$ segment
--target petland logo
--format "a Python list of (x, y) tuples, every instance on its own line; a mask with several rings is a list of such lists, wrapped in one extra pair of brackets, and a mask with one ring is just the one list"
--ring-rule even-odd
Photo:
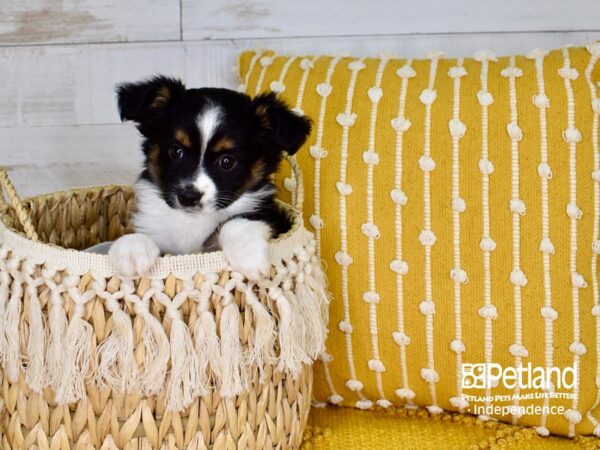
[(541, 367), (533, 367), (530, 362), (526, 366), (512, 367), (504, 367), (497, 363), (481, 363), (475, 364), (463, 363), (461, 385), (463, 389), (480, 389), (495, 388), (501, 384), (508, 389), (537, 389), (551, 391), (558, 389), (569, 390), (575, 388), (577, 377), (577, 371), (575, 367), (560, 368), (556, 367), (547, 368)]

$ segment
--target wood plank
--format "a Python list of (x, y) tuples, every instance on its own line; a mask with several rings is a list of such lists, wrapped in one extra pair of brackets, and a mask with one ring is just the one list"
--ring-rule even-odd
[(500, 54), (526, 52), (535, 47), (550, 48), (561, 46), (567, 43), (581, 44), (600, 38), (600, 32), (561, 32), (557, 33), (491, 33), (477, 34), (352, 37), (233, 40), (162, 43), (145, 43), (11, 47), (0, 47), (0, 76), (3, 81), (0, 85), (0, 125), (5, 126), (34, 126), (119, 123), (113, 89), (118, 82), (137, 80), (158, 73), (180, 77), (190, 86), (212, 86), (235, 87), (238, 83), (233, 70), (238, 52), (250, 48), (272, 48), (282, 52), (294, 51), (300, 53), (324, 54), (341, 51), (362, 56), (375, 55), (382, 50), (389, 50), (400, 56), (423, 57), (428, 49), (440, 49), (450, 56), (468, 56), (483, 48), (490, 48)]
[(14, 47), (0, 48), (0, 59), (4, 62), (0, 67), (0, 77), (4, 80), (0, 87), (0, 124), (12, 126), (112, 123), (119, 122), (115, 105), (114, 92), (115, 85), (119, 82), (138, 79), (159, 72), (179, 76), (184, 72), (184, 53), (183, 44), (151, 44), (59, 45), (54, 46)]
[(180, 36), (180, 7), (179, 0), (129, 0), (125, 1), (111, 0), (4, 0), (0, 12), (0, 45), (15, 44), (105, 42), (117, 42), (157, 40), (178, 40)]
[(495, 32), (536, 31), (571, 31), (600, 29), (600, 11), (597, 0), (580, 0), (571, 2), (562, 0), (529, 1), (517, 0), (421, 0), (417, 3), (394, 0), (365, 1), (361, 0), (332, 1), (314, 0), (295, 1), (291, 0), (222, 0), (210, 3), (191, 0), (182, 0), (183, 36), (185, 40), (197, 39), (258, 38), (303, 36), (336, 36), (385, 34)]
[(20, 195), (26, 196), (84, 186), (130, 183), (134, 182), (140, 170), (142, 159), (138, 134), (132, 124), (113, 124), (109, 125), (45, 127), (0, 128), (0, 165), (6, 168)]

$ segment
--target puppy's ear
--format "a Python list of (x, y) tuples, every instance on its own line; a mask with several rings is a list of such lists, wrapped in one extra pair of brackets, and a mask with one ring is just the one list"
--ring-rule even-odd
[(118, 85), (116, 89), (119, 113), (122, 121), (132, 120), (139, 123), (151, 115), (155, 113), (159, 112), (172, 102), (177, 100), (184, 93), (186, 88), (180, 80), (163, 76), (158, 76), (136, 83), (125, 83)]
[(294, 112), (280, 99), (273, 93), (267, 93), (255, 97), (252, 102), (253, 111), (257, 118), (263, 136), (267, 136), (276, 147), (278, 151), (285, 150), (291, 155), (295, 154), (305, 142), (311, 131), (311, 123), (309, 119)]

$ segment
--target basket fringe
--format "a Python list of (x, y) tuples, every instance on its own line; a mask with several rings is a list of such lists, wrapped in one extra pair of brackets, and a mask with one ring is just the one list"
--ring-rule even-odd
[(292, 333), (291, 332), (294, 346), (298, 349), (297, 352), (299, 356), (299, 361), (304, 361), (304, 359), (308, 360), (308, 356), (306, 351), (307, 347), (306, 343), (307, 339), (306, 321), (303, 310), (305, 306), (301, 306), (295, 293), (291, 289), (291, 280), (283, 284), (283, 294), (288, 301), (292, 311), (291, 319)]
[(46, 356), (46, 329), (42, 314), (42, 310), (37, 290), (39, 285), (43, 283), (42, 278), (35, 281), (28, 276), (27, 284), (28, 282), (27, 292), (29, 299), (29, 336), (27, 346), (27, 350), (26, 383), (35, 393), (40, 393), (44, 387), (46, 367), (45, 354)]
[[(222, 398), (240, 395), (252, 381), (248, 374), (253, 373), (262, 382), (271, 375), (268, 365), (294, 378), (323, 351), (327, 330), (324, 321), (328, 300), (326, 291), (320, 284), (325, 276), (301, 248), (276, 267), (271, 278), (250, 282), (237, 272), (202, 274), (201, 286), (195, 287), (194, 277), (181, 278), (180, 292), (173, 298), (162, 279), (153, 279), (143, 296), (137, 295), (134, 280), (112, 278), (110, 282), (120, 282), (120, 289), (107, 288), (108, 280), (89, 274), (84, 278), (71, 272), (59, 273), (53, 266), (44, 265), (39, 268), (14, 256), (0, 261), (0, 357), (8, 382), (16, 383), (23, 372), (28, 387), (36, 393), (48, 386), (54, 390), (58, 405), (84, 400), (88, 383), (95, 382), (101, 387), (105, 385), (118, 392), (157, 396), (165, 391), (167, 411), (185, 409), (197, 398), (217, 389)], [(86, 304), (97, 297), (103, 308), (111, 313), (112, 326), (96, 349), (93, 324), (85, 316)], [(198, 316), (189, 329), (180, 308), (188, 299), (195, 300)], [(153, 300), (164, 306), (171, 330), (167, 333), (161, 319), (149, 308)], [(246, 316), (246, 328), (242, 331), (242, 313), (236, 300), (238, 295), (243, 297), (243, 303), (250, 316)], [(124, 306), (125, 301), (134, 306), (135, 320)], [(256, 290), (266, 293), (273, 303), (265, 303)], [(212, 301), (220, 301), (218, 322)], [(47, 286), (41, 294), (39, 286)], [(66, 315), (70, 307), (73, 316)]]
[(49, 327), (49, 340), (47, 348), (47, 366), (45, 386), (56, 386), (62, 375), (63, 370), (64, 340), (67, 332), (68, 322), (64, 307), (62, 294), (66, 290), (64, 286), (55, 284), (50, 280), (54, 277), (49, 275), (46, 278), (46, 284), (50, 286), (50, 297), (49, 320), (48, 329)]
[(6, 347), (6, 354), (5, 359), (7, 379), (14, 384), (18, 379), (23, 367), (20, 351), (19, 326), (22, 309), (22, 300), (23, 292), (21, 274), (17, 272), (14, 272), (10, 298), (8, 304), (6, 315), (6, 325), (5, 329)]
[(85, 303), (94, 298), (96, 294), (94, 291), (87, 291), (82, 295), (77, 288), (72, 287), (67, 290), (71, 298), (75, 303), (75, 311), (66, 331), (63, 364), (63, 371), (61, 376), (57, 381), (56, 390), (56, 399), (59, 404), (72, 403), (86, 397), (85, 380), (92, 361), (92, 354), (91, 343), (93, 332), (92, 326), (83, 318)]
[(166, 307), (166, 315), (171, 321), (170, 342), (171, 364), (171, 371), (167, 391), (167, 410), (176, 411), (186, 408), (197, 396), (207, 394), (206, 386), (201, 386), (199, 372), (199, 360), (195, 351), (189, 329), (182, 319), (178, 308), (188, 297), (188, 292), (182, 292), (176, 295), (172, 302), (167, 295), (155, 288), (155, 298)]
[[(197, 380), (198, 374), (198, 362), (191, 338), (188, 328), (180, 317), (171, 317), (173, 321), (171, 327), (170, 341), (171, 343), (171, 377), (168, 389), (168, 410), (175, 411), (180, 410), (188, 406), (197, 396), (206, 393), (200, 390)], [(178, 314), (177, 310), (172, 311)]]
[(111, 333), (99, 346), (97, 352), (97, 382), (101, 385), (105, 382), (118, 392), (135, 392), (139, 389), (138, 380), (138, 369), (134, 353), (134, 340), (132, 323), (129, 315), (122, 310), (118, 301), (124, 297), (123, 291), (110, 294), (98, 288), (99, 296), (105, 300), (106, 307), (112, 313), (113, 327)]
[(65, 340), (65, 347), (63, 350), (65, 354), (63, 374), (58, 381), (56, 388), (56, 394), (57, 402), (61, 404), (75, 402), (85, 397), (85, 389), (84, 380), (91, 362), (91, 349), (89, 343), (92, 340), (92, 326), (80, 317), (73, 317), (68, 327)]
[(203, 281), (200, 290), (189, 294), (197, 302), (198, 318), (194, 324), (192, 332), (194, 339), (195, 348), (199, 363), (200, 375), (208, 385), (213, 385), (222, 377), (221, 344), (216, 329), (216, 325), (215, 318), (209, 308), (210, 297), (212, 294), (212, 281)]
[(302, 362), (309, 360), (297, 341), (295, 326), (293, 306), (290, 303), (289, 299), (279, 287), (276, 286), (269, 289), (269, 295), (276, 303), (279, 315), (279, 343), (280, 349), (279, 362), (277, 367), (280, 371), (288, 373), (293, 376), (297, 376), (300, 372)]
[(307, 281), (297, 283), (294, 290), (300, 315), (304, 322), (304, 334), (303, 347), (310, 358), (315, 359), (323, 351), (327, 332), (326, 327), (320, 316), (320, 299), (317, 292), (314, 291)]
[(270, 365), (277, 361), (274, 352), (274, 345), (276, 337), (275, 322), (273, 318), (265, 306), (261, 303), (250, 285), (245, 285), (238, 281), (238, 289), (244, 293), (246, 303), (251, 309), (255, 320), (253, 345), (249, 351), (246, 360), (246, 364), (251, 367), (253, 364), (258, 368), (260, 382), (264, 381), (266, 373), (264, 369), (266, 364)]
[(318, 300), (319, 308), (319, 315), (325, 334), (325, 338), (326, 338), (328, 331), (327, 325), (329, 321), (329, 304), (331, 300), (331, 294), (328, 292), (326, 287), (328, 284), (326, 277), (317, 257), (313, 255), (309, 269), (305, 276), (305, 281), (311, 289)]
[(153, 293), (152, 289), (148, 290), (142, 299), (138, 296), (132, 293), (134, 289), (130, 281), (124, 282), (126, 292), (125, 299), (133, 304), (136, 315), (142, 319), (144, 324), (141, 340), (144, 348), (143, 370), (139, 377), (140, 388), (143, 395), (151, 395), (158, 394), (163, 390), (166, 376), (170, 353), (169, 348), (169, 340), (160, 321), (151, 314), (148, 307), (149, 300)]
[(169, 341), (159, 321), (149, 313), (143, 316), (146, 325), (142, 335), (142, 341), (144, 345), (145, 352), (144, 363), (144, 370), (140, 377), (140, 384), (142, 392), (148, 395), (152, 395), (160, 393), (163, 389), (166, 376), (169, 357)]
[(218, 285), (213, 286), (213, 291), (222, 296), (223, 308), (220, 324), (221, 346), (222, 375), (220, 393), (224, 397), (228, 397), (238, 395), (246, 388), (247, 382), (247, 369), (245, 365), (239, 333), (241, 316), (238, 306), (233, 301), (231, 290), (235, 287), (236, 279), (232, 279), (227, 282), (223, 293)]

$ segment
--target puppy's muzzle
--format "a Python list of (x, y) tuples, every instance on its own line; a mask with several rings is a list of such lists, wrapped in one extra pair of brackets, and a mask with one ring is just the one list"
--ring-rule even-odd
[(195, 207), (200, 205), (203, 196), (203, 192), (198, 191), (195, 187), (191, 186), (187, 186), (179, 191), (178, 190), (177, 196), (178, 202), (184, 207)]

